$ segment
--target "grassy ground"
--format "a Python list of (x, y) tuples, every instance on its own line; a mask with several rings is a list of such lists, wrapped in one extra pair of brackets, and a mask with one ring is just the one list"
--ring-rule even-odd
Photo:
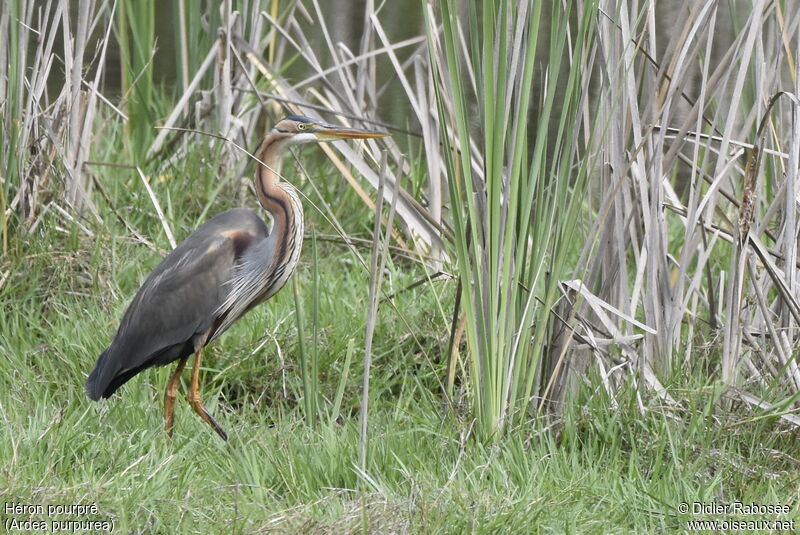
[[(718, 389), (685, 372), (675, 372), (669, 390), (679, 398), (681, 410), (660, 408), (658, 399), (641, 399), (648, 412), (640, 413), (636, 388), (622, 388), (617, 407), (595, 387), (584, 386), (554, 428), (543, 419), (532, 421), (509, 438), (488, 446), (475, 440), (463, 398), (453, 412), (444, 409), (439, 382), (446, 374), (445, 348), (449, 322), (440, 311), (452, 308), (453, 282), (441, 282), (398, 293), (396, 310), (382, 304), (375, 342), (369, 469), (357, 472), (358, 414), (368, 274), (341, 243), (318, 241), (319, 307), (315, 347), (311, 293), (313, 258), (309, 241), (299, 271), (306, 330), (298, 334), (291, 286), (245, 318), (209, 350), (201, 389), (208, 406), (230, 432), (230, 443), (223, 443), (180, 399), (175, 436), (170, 441), (162, 431), (161, 395), (170, 370), (150, 370), (130, 381), (114, 399), (97, 405), (83, 395), (84, 378), (111, 337), (128, 300), (161, 256), (141, 243), (115, 216), (114, 211), (162, 250), (169, 245), (140, 180), (132, 172), (102, 167), (97, 172), (109, 189), (109, 202), (100, 203), (105, 226), (84, 222), (94, 237), (51, 212), (33, 235), (23, 236), (2, 264), (0, 351), (8, 357), (0, 381), (0, 412), (5, 438), (0, 444), (2, 501), (39, 505), (96, 504), (97, 514), (52, 516), (33, 514), (32, 519), (111, 520), (117, 533), (644, 533), (684, 531), (691, 516), (678, 513), (681, 501), (795, 503), (797, 498), (798, 441), (772, 420), (734, 411), (721, 422), (717, 414)], [(198, 154), (152, 181), (179, 241), (202, 219), (231, 205), (239, 184), (218, 181), (214, 171)], [(311, 159), (308, 169), (330, 197), (342, 200), (334, 208), (347, 231), (368, 237), (371, 215), (357, 206), (332, 170)], [(318, 351), (321, 401), (321, 422), (312, 430), (304, 420), (297, 336), (304, 337), (307, 352)], [(387, 291), (400, 290), (424, 274), (414, 263), (397, 257), (389, 266)], [(323, 218), (308, 207), (309, 226), (321, 235), (331, 233)], [(340, 411), (333, 412), (339, 383), (345, 384)], [(6, 510), (2, 520), (29, 518)], [(346, 365), (349, 340), (357, 350)]]

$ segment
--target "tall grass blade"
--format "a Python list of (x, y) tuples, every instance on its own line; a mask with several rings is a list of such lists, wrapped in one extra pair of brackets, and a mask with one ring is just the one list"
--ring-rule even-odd
[(303, 388), (303, 407), (307, 425), (312, 429), (316, 427), (318, 412), (318, 389), (315, 385), (317, 379), (313, 374), (313, 368), (311, 364), (305, 342), (306, 334), (304, 313), (301, 289), (298, 276), (293, 276), (292, 283), (295, 305), (295, 313), (298, 336), (297, 334), (298, 351), (300, 359), (300, 366)]
[(119, 0), (115, 30), (120, 49), (121, 73), (121, 87), (124, 97), (124, 109), (129, 119), (126, 123), (127, 147), (134, 162), (139, 163), (144, 157), (146, 148), (154, 136), (153, 97), (154, 90), (153, 67), (153, 57), (155, 53), (155, 40), (154, 29), (155, 5), (154, 0)]
[[(370, 277), (365, 340), (361, 410), (360, 417), (359, 465), (362, 475), (367, 473), (367, 457), (369, 437), (369, 413), (370, 381), (373, 337), (377, 323), (377, 316), (381, 284), (385, 262), (385, 257), (389, 240), (391, 236), (391, 225), (397, 202), (393, 201), (389, 217), (387, 223), (386, 240), (383, 246), (383, 255), (380, 254), (381, 248), (381, 228), (383, 209), (383, 195), (387, 174), (388, 153), (384, 152), (380, 170), (373, 234), (373, 241), (370, 259)], [(399, 186), (395, 186), (394, 191), (398, 192)], [(394, 198), (398, 197), (396, 192)]]

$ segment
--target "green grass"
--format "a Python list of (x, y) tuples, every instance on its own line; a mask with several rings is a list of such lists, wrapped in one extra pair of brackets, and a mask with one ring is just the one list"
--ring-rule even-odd
[[(669, 391), (680, 397), (682, 411), (662, 409), (657, 399), (643, 399), (648, 412), (639, 413), (635, 388), (621, 388), (616, 409), (602, 392), (585, 386), (569, 401), (563, 420), (551, 429), (546, 419), (528, 421), (492, 445), (477, 440), (463, 393), (453, 412), (445, 409), (438, 379), (445, 377), (448, 321), (435, 311), (452, 308), (452, 281), (399, 293), (395, 310), (382, 304), (374, 346), (369, 464), (366, 475), (357, 472), (358, 410), (368, 274), (341, 244), (318, 242), (319, 304), (317, 327), (321, 418), (313, 431), (305, 423), (294, 298), (290, 287), (241, 321), (208, 350), (202, 384), (204, 400), (232, 437), (226, 445), (179, 399), (174, 439), (169, 440), (162, 431), (161, 398), (170, 369), (149, 370), (133, 379), (111, 400), (97, 405), (83, 395), (84, 378), (109, 340), (133, 292), (161, 257), (134, 239), (104, 205), (105, 227), (86, 223), (98, 235), (91, 240), (78, 229), (55, 230), (64, 223), (49, 215), (33, 236), (22, 236), (0, 267), (7, 275), (0, 291), (0, 349), (7, 359), (0, 381), (0, 419), (5, 433), (0, 445), (2, 500), (28, 504), (97, 504), (99, 514), (61, 519), (112, 519), (117, 533), (362, 533), (443, 533), (645, 533), (682, 531), (688, 518), (676, 512), (682, 501), (783, 503), (796, 501), (798, 442), (774, 421), (737, 413), (715, 422), (718, 390), (690, 375), (675, 373)], [(179, 240), (189, 233), (208, 205), (211, 214), (226, 208), (237, 185), (228, 182), (218, 194), (214, 170), (191, 155), (183, 164), (153, 182)], [(115, 206), (139, 232), (164, 249), (169, 245), (140, 182), (131, 172), (99, 167)], [(313, 349), (311, 248), (307, 246), (297, 275), (304, 302), (306, 352)], [(397, 259), (388, 266), (387, 290), (400, 290), (422, 274), (413, 263)], [(346, 229), (366, 233), (371, 214), (353, 209), (343, 220)], [(352, 338), (356, 352), (349, 361), (339, 417), (330, 419)], [(334, 191), (335, 173), (313, 163), (308, 167)], [(309, 223), (320, 233), (329, 232), (322, 218), (307, 207)], [(276, 352), (276, 342), (282, 348), (283, 366)], [(302, 155), (313, 160), (313, 148)]]
[[(732, 421), (726, 432), (712, 424), (714, 389), (688, 384), (685, 415), (654, 410), (639, 416), (633, 390), (616, 410), (601, 395), (586, 400), (587, 391), (569, 407), (559, 439), (536, 422), (492, 446), (473, 441), (471, 423), (443, 415), (440, 404), (422, 378), (394, 376), (396, 355), (386, 351), (376, 363), (373, 385), (377, 385), (368, 478), (356, 473), (357, 417), (345, 410), (343, 420), (310, 430), (292, 393), (301, 391), (290, 342), (287, 349), (289, 397), (282, 399), (274, 355), (268, 348), (227, 368), (252, 345), (252, 335), (275, 316), (271, 310), (291, 307), (284, 295), (267, 313), (252, 315), (213, 349), (203, 391), (210, 407), (233, 435), (226, 445), (183, 402), (178, 405), (176, 435), (170, 442), (161, 430), (160, 399), (167, 371), (147, 372), (126, 385), (116, 399), (99, 406), (82, 395), (82, 380), (108, 335), (88, 318), (103, 316), (101, 303), (59, 293), (44, 299), (31, 293), (3, 321), (3, 352), (11, 356), (11, 372), (3, 377), (0, 413), (6, 437), (1, 446), (3, 500), (40, 504), (97, 503), (100, 519), (112, 518), (119, 533), (247, 533), (262, 530), (344, 533), (358, 530), (364, 508), (371, 532), (450, 533), (586, 533), (671, 532), (683, 525), (675, 506), (683, 501), (786, 503), (797, 487), (796, 440), (774, 433), (773, 422)], [(250, 386), (235, 406), (214, 402), (238, 382)], [(336, 361), (323, 364), (322, 388), (332, 388), (336, 378)], [(358, 396), (346, 395), (351, 408)], [(403, 384), (395, 393), (393, 383)]]

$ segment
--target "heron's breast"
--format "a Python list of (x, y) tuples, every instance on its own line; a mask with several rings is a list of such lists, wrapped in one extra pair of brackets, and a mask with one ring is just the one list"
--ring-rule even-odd
[(261, 297), (262, 301), (271, 297), (284, 286), (296, 268), (302, 248), (304, 226), (302, 208), (298, 199), (293, 198), (295, 207), (291, 224), (291, 231), (285, 233), (283, 241), (278, 247), (278, 253), (273, 261), (265, 291)]

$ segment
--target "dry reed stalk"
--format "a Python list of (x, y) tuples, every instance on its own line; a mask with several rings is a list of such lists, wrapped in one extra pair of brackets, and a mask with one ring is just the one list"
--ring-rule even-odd
[(381, 229), (383, 205), (383, 191), (386, 181), (388, 165), (387, 153), (384, 152), (381, 163), (381, 168), (378, 189), (378, 200), (376, 206), (370, 262), (370, 278), (366, 324), (361, 408), (360, 419), (359, 466), (362, 475), (367, 473), (369, 398), (369, 388), (371, 372), (373, 337), (377, 323), (377, 312), (385, 263), (388, 251), (388, 244), (391, 237), (392, 222), (396, 211), (396, 193), (392, 202), (386, 228), (385, 237), (381, 240)]

